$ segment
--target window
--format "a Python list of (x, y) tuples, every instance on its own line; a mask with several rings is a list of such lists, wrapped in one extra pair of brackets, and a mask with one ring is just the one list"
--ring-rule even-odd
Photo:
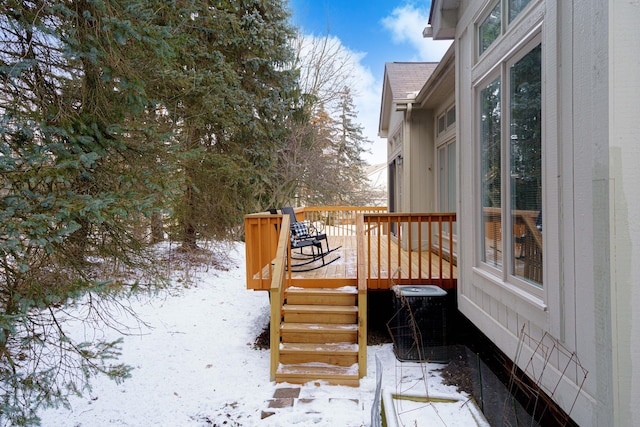
[[(388, 180), (389, 202), (388, 206), (389, 212), (402, 212), (402, 193), (403, 187), (402, 182), (403, 166), (403, 159), (402, 155), (399, 155), (388, 164)], [(398, 222), (392, 222), (390, 231), (393, 235), (397, 235), (398, 231)]]
[(480, 167), (481, 199), (483, 217), (482, 238), (483, 244), (482, 261), (489, 263), (498, 269), (502, 267), (502, 253), (501, 243), (502, 217), (501, 213), (502, 199), (501, 146), (501, 81), (499, 77), (485, 86), (480, 92), (480, 155), (481, 163)]
[(445, 116), (444, 114), (438, 118), (438, 134), (439, 134), (443, 133), (446, 129), (446, 125)]
[(480, 198), (482, 222), (480, 243), (482, 247), (480, 260), (499, 274), (505, 280), (541, 289), (543, 284), (542, 271), (543, 248), (542, 233), (542, 68), (541, 60), (542, 48), (538, 38), (523, 46), (517, 55), (497, 66), (492, 78), (478, 87), (478, 130)]
[(452, 106), (444, 112), (438, 116), (437, 123), (437, 133), (436, 137), (454, 128), (455, 123), (455, 119), (456, 113), (455, 106)]
[(501, 32), (501, 4), (499, 3), (495, 5), (495, 6), (484, 20), (479, 27), (479, 54), (484, 53), (488, 48), (499, 36)]
[(448, 130), (451, 126), (455, 124), (456, 113), (455, 106), (453, 106), (447, 111), (446, 116), (446, 126)]
[(525, 7), (529, 4), (531, 0), (509, 0), (508, 3), (509, 23), (513, 22), (513, 21)]
[[(402, 151), (397, 150), (394, 158), (388, 163), (388, 204), (389, 212), (397, 212), (402, 210), (402, 164), (403, 162)], [(389, 140), (392, 146), (397, 147), (401, 145), (403, 136), (402, 129), (400, 129)]]
[(503, 8), (506, 8), (506, 14), (508, 17), (508, 24), (512, 23), (515, 19), (529, 4), (532, 0), (503, 0), (496, 3), (478, 27), (478, 56), (482, 55), (506, 30), (502, 17), (503, 15)]
[(511, 266), (511, 274), (542, 286), (542, 205), (541, 134), (542, 130), (541, 103), (541, 45), (539, 44), (526, 55), (510, 66), (509, 72), (510, 88), (510, 148), (509, 152), (510, 168), (510, 202), (511, 222), (520, 235), (514, 235), (514, 241), (512, 245), (513, 254)]
[[(444, 110), (438, 117), (438, 131), (436, 135), (437, 157), (437, 163), (438, 173), (437, 177), (438, 197), (437, 204), (439, 212), (456, 212), (456, 184), (457, 180), (456, 169), (456, 141), (454, 132), (456, 120), (456, 107), (453, 105)], [(454, 224), (453, 233), (456, 233), (456, 225)]]
[(439, 212), (456, 212), (455, 200), (456, 192), (456, 172), (455, 165), (456, 141), (453, 140), (438, 147), (438, 176), (439, 198)]

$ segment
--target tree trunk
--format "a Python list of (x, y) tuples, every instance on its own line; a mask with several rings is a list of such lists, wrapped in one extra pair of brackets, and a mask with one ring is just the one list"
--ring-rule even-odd
[(151, 217), (151, 243), (154, 244), (160, 242), (164, 240), (164, 234), (162, 216), (161, 212), (154, 212)]
[(191, 182), (189, 182), (184, 196), (184, 211), (182, 217), (182, 239), (181, 248), (186, 251), (194, 250), (197, 249), (197, 230), (195, 224), (196, 219), (195, 210), (195, 197)]

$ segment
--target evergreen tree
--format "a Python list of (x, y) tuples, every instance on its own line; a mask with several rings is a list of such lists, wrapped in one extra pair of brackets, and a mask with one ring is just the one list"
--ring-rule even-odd
[(343, 205), (364, 205), (372, 202), (367, 188), (368, 183), (365, 171), (366, 164), (362, 157), (365, 151), (365, 146), (371, 143), (362, 133), (363, 127), (356, 122), (357, 114), (350, 88), (345, 86), (341, 92), (338, 105), (337, 136), (334, 146), (334, 153), (340, 172), (340, 190), (336, 196), (336, 203)]
[(112, 306), (121, 304), (115, 293), (125, 288), (124, 268), (141, 268), (152, 284), (161, 281), (145, 257), (138, 224), (157, 209), (170, 194), (164, 161), (167, 151), (161, 134), (153, 127), (153, 104), (145, 92), (147, 58), (162, 57), (164, 29), (150, 24), (151, 9), (146, 9), (146, 2), (112, 2), (95, 0), (67, 2), (2, 2), (0, 20), (0, 218), (0, 419), (3, 424), (27, 425), (37, 423), (37, 407), (64, 403), (67, 393), (80, 393), (93, 373), (102, 372), (117, 379), (128, 376), (128, 368), (111, 360), (118, 354), (117, 342), (97, 341), (90, 343), (77, 342), (66, 335), (64, 305), (72, 299), (85, 308), (87, 326), (108, 324)]
[(167, 42), (176, 53), (175, 59), (163, 73), (158, 88), (158, 97), (162, 99), (176, 130), (175, 139), (180, 151), (179, 169), (184, 183), (182, 196), (174, 210), (178, 226), (176, 233), (184, 249), (195, 249), (197, 239), (229, 238), (242, 222), (243, 215), (253, 210), (264, 196), (273, 168), (273, 153), (287, 134), (283, 123), (291, 108), (291, 98), (295, 91), (295, 72), (284, 67), (291, 59), (289, 40), (292, 35), (286, 10), (280, 0), (238, 0), (214, 3), (190, 1), (180, 1), (164, 6), (158, 13), (158, 21), (172, 28)]

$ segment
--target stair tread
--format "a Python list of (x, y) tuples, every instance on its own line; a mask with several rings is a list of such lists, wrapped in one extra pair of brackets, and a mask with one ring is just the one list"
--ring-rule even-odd
[(335, 312), (354, 313), (358, 311), (358, 307), (354, 306), (326, 305), (297, 305), (285, 304), (283, 307), (284, 310), (289, 311), (319, 312)]
[(286, 289), (286, 293), (299, 293), (303, 294), (324, 295), (331, 295), (340, 294), (353, 295), (357, 295), (357, 288), (353, 286), (347, 286), (339, 288), (305, 288), (291, 287)]
[(281, 361), (276, 373), (276, 382), (304, 383), (316, 380), (326, 381), (338, 385), (358, 386), (360, 375), (358, 361), (359, 347), (357, 343), (358, 322), (357, 288), (353, 286), (347, 286), (340, 288), (287, 288), (285, 296), (287, 302), (281, 307), (284, 320), (281, 324), (281, 342), (279, 346)]
[(280, 344), (280, 352), (323, 352), (351, 354), (358, 352), (359, 348), (357, 344), (345, 342), (337, 343), (292, 343), (286, 342)]
[(281, 364), (278, 368), (277, 373), (281, 375), (303, 375), (318, 379), (341, 377), (348, 377), (359, 378), (359, 372), (357, 363), (347, 367), (314, 362), (315, 363), (293, 364)]
[(321, 323), (291, 323), (285, 322), (281, 324), (281, 330), (304, 330), (309, 332), (312, 331), (327, 331), (342, 330), (357, 331), (357, 324)]

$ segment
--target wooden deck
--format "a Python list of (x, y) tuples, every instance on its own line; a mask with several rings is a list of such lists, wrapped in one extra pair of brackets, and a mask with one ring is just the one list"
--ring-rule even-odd
[[(387, 239), (381, 239), (379, 252), (377, 246), (369, 251), (365, 245), (365, 264), (370, 266), (369, 280), (371, 284), (369, 288), (376, 289), (375, 283), (377, 279), (400, 278), (403, 283), (423, 283), (431, 279), (439, 278), (442, 269), (442, 277), (449, 279), (457, 277), (457, 266), (449, 263), (447, 259), (441, 258), (435, 253), (424, 250), (419, 252), (400, 249), (394, 241), (387, 243)], [(354, 284), (357, 277), (357, 252), (356, 245), (357, 241), (355, 236), (328, 236), (330, 249), (340, 247), (326, 256), (327, 262), (339, 256), (337, 260), (323, 267), (314, 270), (303, 272), (291, 272), (291, 279), (305, 282), (335, 280), (342, 281), (346, 284)], [(263, 272), (263, 277), (269, 277), (268, 266)], [(370, 245), (377, 245), (379, 241), (373, 240)], [(369, 253), (374, 254), (369, 264)], [(314, 266), (321, 265), (321, 261), (317, 261)], [(378, 251), (382, 256), (377, 256)], [(423, 271), (420, 277), (419, 271)]]
[[(457, 283), (457, 268), (455, 264), (457, 245), (454, 234), (456, 218), (455, 213), (389, 213), (366, 207), (333, 207), (318, 209), (299, 209), (294, 220), (321, 224), (319, 232), (327, 235), (329, 247), (338, 249), (326, 255), (328, 264), (309, 271), (293, 271), (285, 266), (302, 262), (289, 259), (289, 248), (291, 216), (264, 212), (245, 215), (247, 289), (268, 291), (271, 303), (270, 316), (270, 377), (272, 381), (303, 382), (320, 379), (338, 384), (357, 385), (367, 372), (367, 293), (371, 290), (387, 290), (398, 284), (425, 285), (436, 285), (448, 291), (455, 290)], [(309, 370), (310, 363), (331, 364), (330, 373)], [(408, 243), (420, 249), (405, 251)], [(353, 363), (357, 347), (357, 363)], [(346, 342), (346, 346), (334, 344)], [(316, 259), (315, 265), (322, 264)]]

